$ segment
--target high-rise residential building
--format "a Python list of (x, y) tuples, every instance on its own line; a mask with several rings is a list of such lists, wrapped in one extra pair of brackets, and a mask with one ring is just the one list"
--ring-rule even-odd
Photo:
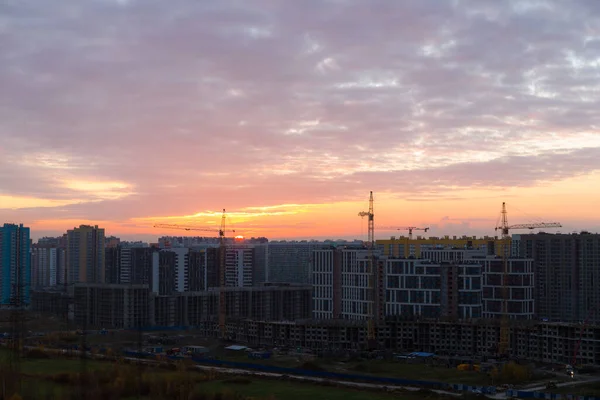
[(105, 283), (110, 284), (120, 284), (121, 252), (121, 247), (107, 247), (105, 250)]
[(66, 252), (66, 237), (46, 237), (39, 239), (37, 243), (32, 245), (31, 274), (32, 288), (38, 288), (55, 286), (64, 283), (65, 278)]
[(225, 287), (248, 287), (253, 286), (253, 277), (255, 268), (254, 261), (254, 248), (250, 245), (236, 245), (232, 246), (227, 246), (225, 254)]
[(580, 321), (588, 321), (596, 324), (600, 323), (600, 235), (596, 234), (582, 233), (578, 235), (579, 248), (578, 267), (579, 271), (578, 288), (578, 316)]
[(105, 238), (105, 248), (114, 248), (120, 245), (121, 241), (120, 238), (114, 236), (110, 236)]
[(121, 242), (121, 244), (115, 247), (105, 248), (105, 282), (115, 284), (150, 284), (152, 272), (153, 253), (159, 249), (147, 247), (141, 247), (141, 243), (137, 243)]
[[(339, 263), (337, 255), (332, 249), (328, 250), (314, 250), (311, 263), (312, 281), (313, 315), (315, 319), (336, 319), (340, 317), (339, 312), (340, 296), (334, 296), (334, 288), (338, 291), (340, 286), (338, 278), (334, 283), (334, 276), (339, 276)], [(334, 307), (334, 301), (337, 302), (337, 307)]]
[(573, 322), (582, 322), (586, 320), (591, 323), (600, 323), (600, 235), (583, 232), (572, 234), (553, 234), (543, 233), (519, 235), (519, 250), (521, 256), (534, 258), (534, 273), (536, 280), (536, 314), (541, 319), (552, 321)]
[(362, 249), (341, 247), (333, 249), (314, 249), (311, 263), (313, 294), (313, 316), (317, 319), (352, 319), (363, 320), (369, 317), (370, 312), (379, 313), (377, 296), (373, 296), (370, 286), (369, 263), (370, 265), (369, 251)]
[(105, 279), (105, 234), (104, 230), (95, 226), (82, 225), (78, 228), (67, 231), (67, 284), (80, 283), (104, 283)]
[(387, 259), (386, 264), (386, 316), (421, 316), (427, 318), (434, 318), (447, 317), (462, 319), (482, 318), (482, 266), (479, 262), (467, 259), (461, 252), (457, 252), (451, 256), (444, 250), (445, 255), (440, 253), (438, 258), (452, 258), (444, 261), (433, 261), (426, 259)]
[(483, 317), (487, 319), (497, 319), (503, 315), (502, 308), (504, 293), (506, 293), (507, 313), (510, 319), (521, 319), (532, 320), (535, 315), (535, 280), (533, 268), (533, 259), (517, 258), (507, 258), (506, 284), (502, 285), (504, 270), (504, 260), (497, 256), (489, 256), (481, 259), (473, 258), (483, 266), (483, 285), (482, 289)]
[(265, 281), (275, 283), (279, 282), (303, 284), (310, 284), (312, 278), (310, 269), (312, 256), (314, 250), (332, 248), (331, 244), (327, 244), (323, 242), (305, 241), (282, 241), (278, 242), (273, 242), (260, 246), (256, 246), (257, 250), (263, 246), (266, 250), (266, 259), (263, 263), (258, 251), (256, 255), (257, 269), (265, 269)]
[(6, 306), (13, 305), (23, 306), (30, 303), (31, 273), (31, 250), (30, 229), (22, 225), (8, 224), (4, 224), (0, 229), (0, 305)]
[(150, 285), (150, 290), (155, 293), (165, 295), (175, 292), (184, 292), (188, 291), (188, 277), (189, 255), (190, 249), (186, 248), (172, 248), (152, 252), (151, 256)]
[(65, 278), (61, 279), (60, 272), (64, 274), (64, 270), (66, 254), (66, 250), (63, 248), (34, 244), (32, 248), (32, 288), (39, 288), (59, 285)]
[(533, 258), (534, 262), (536, 313), (539, 318), (554, 321), (576, 321), (580, 319), (578, 303), (580, 298), (579, 287), (579, 271), (580, 265), (579, 254), (579, 235), (563, 234), (551, 234), (539, 233), (537, 234), (526, 234), (520, 235), (520, 252), (522, 256)]
[[(314, 250), (312, 267), (313, 285), (313, 317), (323, 319), (368, 319), (372, 312), (379, 321), (388, 316), (400, 316), (434, 318), (446, 317), (460, 319), (497, 318), (502, 315), (502, 278), (503, 258), (492, 255), (487, 257), (482, 249), (446, 249), (424, 250), (422, 254), (428, 258), (389, 258), (374, 252), (375, 273), (371, 279), (369, 251), (364, 249), (340, 248), (340, 249)], [(508, 258), (507, 291), (508, 312), (511, 319), (533, 319), (534, 283), (532, 268), (533, 259)]]

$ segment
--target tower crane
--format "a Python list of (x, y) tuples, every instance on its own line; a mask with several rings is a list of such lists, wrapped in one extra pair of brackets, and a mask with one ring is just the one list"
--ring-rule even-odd
[(380, 229), (385, 230), (389, 230), (408, 231), (409, 233), (409, 239), (412, 240), (413, 238), (413, 231), (424, 231), (425, 233), (431, 228), (427, 227), (423, 228), (411, 226), (407, 226), (409, 227), (384, 227)]
[(563, 226), (558, 222), (509, 225), (508, 226), (507, 212), (505, 202), (502, 202), (501, 221), (500, 226), (495, 227), (495, 231), (501, 230), (502, 256), (503, 263), (502, 282), (502, 298), (501, 319), (500, 338), (498, 346), (498, 354), (501, 356), (507, 356), (509, 341), (510, 330), (509, 326), (508, 303), (508, 262), (510, 243), (510, 235), (509, 231), (513, 229), (527, 229), (531, 230), (541, 228), (559, 228)]
[[(226, 305), (225, 282), (225, 268), (226, 246), (225, 238), (226, 226), (226, 214), (225, 209), (223, 209), (221, 219), (220, 229), (218, 230), (219, 238), (219, 283), (220, 287), (219, 296), (219, 314), (218, 318), (220, 335), (221, 339), (226, 339)], [(206, 228), (190, 226), (185, 226), (173, 224), (155, 224), (154, 227), (156, 228), (179, 229), (189, 231), (196, 231), (215, 232), (216, 228)], [(235, 233), (235, 230), (227, 230), (230, 232)]]
[(373, 193), (371, 190), (369, 200), (369, 210), (359, 212), (357, 216), (364, 217), (368, 217), (368, 240), (367, 244), (368, 250), (368, 273), (369, 277), (368, 284), (369, 284), (368, 291), (372, 300), (368, 302), (367, 340), (368, 349), (374, 349), (377, 345), (377, 338), (375, 328), (376, 311), (375, 307), (376, 291), (375, 282), (376, 274), (374, 254), (375, 243), (374, 234), (374, 202)]

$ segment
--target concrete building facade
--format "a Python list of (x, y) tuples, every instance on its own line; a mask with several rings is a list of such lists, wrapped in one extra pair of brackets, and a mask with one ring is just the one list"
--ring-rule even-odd
[(32, 288), (37, 288), (55, 286), (61, 282), (60, 275), (61, 271), (64, 272), (66, 261), (66, 252), (64, 248), (44, 246), (45, 245), (34, 244), (32, 247)]
[(66, 254), (67, 280), (67, 284), (82, 283), (103, 283), (105, 280), (105, 235), (104, 230), (95, 226), (82, 225), (78, 228), (67, 231), (67, 250)]
[(581, 317), (579, 311), (580, 294), (579, 289), (580, 270), (579, 247), (580, 242), (579, 235), (563, 234), (550, 234), (541, 233), (520, 235), (520, 254), (534, 259), (534, 272), (536, 279), (535, 289), (536, 293), (536, 303), (535, 307), (538, 318), (553, 321), (578, 321)]
[[(226, 315), (228, 320), (245, 320), (249, 319), (267, 321), (294, 321), (300, 319), (311, 318), (311, 294), (310, 287), (304, 286), (289, 285), (283, 286), (275, 285), (273, 286), (238, 287), (230, 287), (225, 289), (226, 297)], [(176, 293), (166, 296), (151, 296), (151, 303), (152, 324), (158, 326), (197, 326), (208, 321), (216, 328), (218, 324), (218, 305), (220, 289), (210, 290), (211, 291), (197, 292)]]
[(5, 306), (15, 305), (24, 306), (30, 304), (31, 276), (31, 250), (30, 229), (22, 225), (8, 224), (4, 224), (0, 229), (0, 305)]
[(544, 233), (519, 235), (519, 244), (518, 251), (522, 256), (534, 258), (534, 272), (536, 279), (535, 289), (536, 293), (536, 314), (538, 318), (556, 322), (585, 322), (600, 324), (600, 235), (584, 232), (571, 234), (552, 234)]
[(118, 284), (81, 284), (74, 284), (74, 319), (78, 327), (94, 328), (107, 328), (126, 329), (149, 326), (150, 321), (149, 314), (150, 306), (149, 297), (150, 293), (148, 285)]
[[(311, 271), (311, 263), (314, 250), (332, 248), (331, 244), (327, 244), (323, 242), (303, 241), (283, 241), (279, 242), (270, 242), (262, 246), (267, 250), (267, 260), (265, 267), (267, 277), (266, 281), (275, 283), (280, 282), (284, 282), (298, 284), (310, 284), (312, 280)], [(257, 259), (257, 264), (260, 268), (260, 261)]]
[[(507, 264), (506, 285), (507, 307), (508, 314), (511, 319), (533, 319), (535, 315), (535, 282), (533, 268), (533, 259), (517, 258), (507, 258)], [(482, 295), (483, 307), (483, 317), (489, 319), (501, 318), (502, 314), (503, 290), (503, 280), (504, 262), (501, 257), (490, 256), (485, 258), (473, 259), (483, 264), (483, 291)]]

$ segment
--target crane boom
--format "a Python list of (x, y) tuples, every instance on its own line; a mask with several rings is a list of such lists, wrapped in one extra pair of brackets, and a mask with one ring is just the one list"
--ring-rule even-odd
[(528, 229), (551, 228), (559, 228), (563, 226), (559, 223), (553, 222), (549, 223), (545, 223), (523, 224), (518, 224), (509, 226), (508, 229)]
[(407, 227), (384, 227), (380, 229), (385, 230), (391, 230), (406, 231), (406, 229), (409, 233), (409, 239), (411, 239), (412, 241), (413, 235), (413, 231), (422, 231), (426, 232), (431, 228), (427, 227), (423, 228), (413, 226), (409, 226)]
[(215, 232), (215, 233), (219, 232), (219, 230), (214, 228), (206, 228), (191, 226), (186, 226), (174, 224), (154, 224), (154, 228), (178, 229), (182, 230), (191, 231), (196, 231)]

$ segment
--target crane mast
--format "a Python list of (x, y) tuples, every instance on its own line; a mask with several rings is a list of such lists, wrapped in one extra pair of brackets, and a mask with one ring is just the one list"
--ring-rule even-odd
[(367, 345), (369, 349), (374, 349), (377, 345), (377, 340), (375, 328), (376, 312), (375, 304), (376, 298), (376, 287), (375, 282), (376, 278), (376, 274), (374, 254), (375, 243), (374, 234), (374, 202), (373, 193), (371, 190), (369, 200), (369, 208), (368, 212), (363, 211), (359, 212), (358, 216), (363, 217), (368, 217), (368, 240), (367, 244), (368, 250), (368, 259), (367, 263), (368, 267), (368, 291), (370, 298), (368, 304), (367, 341)]
[(220, 280), (219, 303), (219, 331), (222, 339), (226, 339), (226, 304), (225, 281), (225, 259), (226, 255), (225, 232), (226, 216), (225, 209), (223, 209), (219, 234), (219, 272)]
[(500, 230), (501, 234), (502, 254), (502, 261), (503, 265), (502, 272), (502, 284), (501, 289), (502, 299), (500, 336), (498, 346), (498, 355), (503, 356), (508, 356), (510, 337), (509, 317), (508, 308), (508, 259), (510, 255), (510, 245), (511, 243), (510, 230), (515, 229), (528, 229), (530, 230), (540, 228), (558, 228), (563, 226), (557, 222), (508, 225), (507, 211), (505, 202), (502, 202), (501, 224), (495, 228), (496, 231)]
[(501, 320), (500, 337), (498, 347), (498, 355), (506, 355), (508, 350), (510, 329), (509, 330), (508, 299), (508, 283), (507, 279), (508, 273), (508, 251), (510, 240), (506, 206), (503, 201), (502, 207), (501, 234), (503, 250), (502, 251), (502, 261), (503, 265), (502, 272), (502, 291)]

